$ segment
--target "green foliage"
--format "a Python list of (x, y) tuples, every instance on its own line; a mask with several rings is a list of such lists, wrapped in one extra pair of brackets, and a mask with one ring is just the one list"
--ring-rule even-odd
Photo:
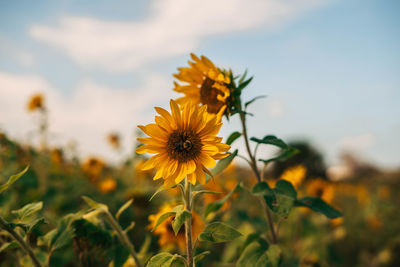
[(14, 183), (20, 178), (28, 171), (29, 167), (29, 165), (25, 167), (25, 169), (17, 174), (10, 176), (8, 180), (5, 184), (1, 185), (0, 186), (0, 194), (6, 190)]
[[(215, 167), (211, 170), (211, 173), (213, 176), (218, 174), (222, 172), (225, 168), (229, 166), (229, 165), (237, 155), (238, 154), (238, 150), (235, 150), (235, 151), (225, 158), (220, 160), (219, 161)], [(212, 178), (210, 175), (206, 174), (206, 182), (207, 182)]]
[(296, 149), (291, 147), (288, 148), (283, 150), (278, 156), (268, 159), (260, 159), (258, 160), (264, 162), (264, 164), (266, 164), (273, 161), (277, 161), (279, 162), (284, 161), (290, 158), (299, 153), (300, 152)]
[(259, 144), (266, 144), (276, 146), (283, 149), (287, 149), (288, 147), (288, 146), (283, 140), (276, 137), (277, 136), (270, 135), (268, 135), (261, 139), (259, 139), (255, 137), (251, 137), (250, 140)]
[(201, 233), (199, 237), (199, 241), (220, 242), (225, 242), (233, 240), (241, 236), (242, 236), (242, 234), (230, 226), (221, 222), (214, 222), (208, 225), (207, 225), (203, 232)]
[(168, 267), (177, 259), (177, 255), (176, 254), (174, 255), (171, 254), (166, 252), (162, 252), (152, 257), (147, 264), (147, 267)]
[(134, 199), (132, 199), (128, 200), (125, 204), (123, 204), (117, 212), (115, 218), (116, 216), (117, 221), (118, 220), (121, 214), (132, 204), (133, 200)]
[(33, 215), (37, 212), (41, 210), (43, 206), (43, 202), (34, 202), (36, 203), (31, 203), (26, 205), (22, 208), (18, 210), (12, 211), (12, 213), (17, 215), (18, 219), (22, 221), (28, 217), (32, 216)]
[(242, 135), (240, 132), (236, 131), (232, 133), (231, 134), (228, 138), (226, 142), (226, 144), (230, 145)]
[(257, 100), (263, 98), (267, 97), (263, 95), (255, 97), (254, 98), (246, 102), (244, 106), (245, 108), (246, 110), (248, 106)]
[(304, 197), (302, 198), (297, 200), (295, 203), (296, 206), (302, 206), (307, 207), (314, 211), (324, 214), (327, 217), (331, 219), (337, 218), (342, 216), (341, 212), (340, 212), (332, 207), (321, 199), (317, 197)]
[(176, 237), (180, 229), (185, 222), (185, 221), (190, 219), (192, 217), (192, 213), (182, 208), (183, 209), (179, 210), (176, 212), (174, 220), (172, 222), (172, 227)]

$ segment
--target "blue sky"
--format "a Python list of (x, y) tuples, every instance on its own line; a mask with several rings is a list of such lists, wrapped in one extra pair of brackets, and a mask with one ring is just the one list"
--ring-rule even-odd
[[(186, 65), (189, 51), (208, 56), (218, 65), (241, 73), (247, 68), (255, 78), (244, 94), (245, 99), (261, 94), (269, 96), (250, 107), (256, 116), (249, 120), (252, 135), (276, 134), (290, 140), (302, 138), (310, 140), (327, 155), (329, 163), (337, 163), (340, 150), (348, 150), (388, 167), (397, 167), (400, 163), (398, 137), (400, 133), (400, 22), (399, 18), (400, 2), (393, 0), (381, 1), (377, 0), (329, 1), (318, 0), (186, 1), (175, 0), (157, 1), (105, 1), (0, 1), (0, 128), (22, 140), (35, 126), (30, 115), (22, 110), (30, 94), (37, 92), (45, 93), (51, 113), (50, 122), (55, 144), (64, 144), (73, 139), (78, 141), (83, 154), (100, 154), (106, 157), (111, 153), (103, 140), (108, 131), (120, 131), (125, 137), (126, 147), (132, 143), (131, 137), (136, 125), (148, 123), (153, 114), (152, 107), (156, 105), (167, 106), (167, 99), (179, 96), (171, 92), (172, 76), (177, 67)], [(224, 127), (221, 135), (226, 136), (240, 126), (235, 119)]]

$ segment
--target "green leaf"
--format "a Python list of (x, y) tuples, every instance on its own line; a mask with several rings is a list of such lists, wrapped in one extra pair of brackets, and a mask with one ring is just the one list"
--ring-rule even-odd
[(36, 220), (29, 224), (29, 228), (27, 232), (28, 233), (30, 233), (39, 227), (40, 225), (47, 224), (46, 220), (43, 218), (40, 218), (36, 219)]
[(240, 257), (236, 265), (238, 267), (254, 267), (256, 262), (260, 259), (267, 249), (268, 247), (261, 244), (257, 242), (254, 242), (249, 245), (246, 248), (240, 256)]
[(108, 209), (107, 205), (97, 202), (86, 196), (82, 196), (82, 198), (88, 205), (94, 209), (103, 209), (107, 211), (108, 211)]
[(304, 197), (296, 201), (295, 205), (298, 206), (302, 206), (307, 207), (314, 211), (324, 214), (327, 217), (331, 219), (337, 218), (342, 216), (341, 212), (335, 209), (318, 197)]
[(172, 227), (176, 237), (180, 229), (185, 222), (187, 220), (191, 218), (192, 217), (192, 213), (186, 210), (182, 210), (177, 212), (173, 221), (172, 222)]
[(287, 149), (288, 147), (288, 146), (283, 140), (276, 137), (277, 136), (269, 135), (268, 135), (263, 138), (264, 139), (259, 139), (255, 137), (251, 137), (250, 140), (257, 143), (261, 144), (265, 144), (272, 145), (279, 147), (283, 149)]
[[(237, 149), (227, 157), (218, 161), (217, 165), (211, 170), (211, 174), (214, 176), (222, 172), (232, 161), (237, 155), (238, 154), (238, 150)], [(206, 174), (206, 182), (207, 182), (212, 178), (210, 175)]]
[(163, 186), (165, 185), (161, 185), (151, 197), (149, 200), (150, 201), (157, 195), (161, 192), (166, 190), (168, 189)]
[(29, 164), (25, 169), (17, 174), (10, 176), (10, 177), (6, 183), (2, 185), (0, 185), (0, 193), (4, 192), (6, 190), (22, 176), (28, 171), (29, 167)]
[(270, 245), (268, 249), (257, 261), (255, 265), (255, 267), (272, 267), (279, 266), (279, 264), (281, 256), (281, 250), (279, 246), (277, 245)]
[(249, 101), (246, 102), (244, 106), (245, 106), (245, 109), (251, 104), (255, 101), (259, 99), (267, 97), (264, 95), (259, 96), (255, 97)]
[[(247, 68), (245, 71), (238, 82), (239, 84), (243, 83), (243, 82), (245, 79), (247, 75), (248, 71)], [(233, 80), (232, 78), (231, 80)]]
[(22, 220), (28, 217), (41, 210), (43, 206), (43, 202), (34, 202), (36, 203), (31, 203), (26, 205), (22, 208), (18, 210), (12, 211), (11, 211), (12, 213), (17, 215), (20, 220)]
[(147, 267), (167, 267), (171, 266), (172, 262), (175, 260), (176, 256), (166, 252), (162, 252), (152, 257), (149, 261), (147, 265)]
[(243, 134), (239, 133), (241, 132), (236, 131), (232, 133), (231, 134), (228, 138), (226, 142), (227, 145), (230, 145)]
[(8, 249), (18, 248), (19, 246), (18, 242), (16, 241), (12, 241), (14, 242), (7, 242), (3, 243), (1, 247), (0, 248), (0, 253)]
[(284, 150), (281, 154), (276, 157), (270, 159), (264, 160), (266, 159), (260, 159), (258, 160), (264, 162), (264, 164), (266, 164), (273, 161), (284, 161), (299, 153), (299, 150), (295, 148), (289, 147), (288, 149)]
[(290, 197), (294, 199), (297, 199), (297, 193), (295, 189), (291, 183), (289, 181), (285, 180), (279, 180), (276, 184), (274, 190), (277, 193), (283, 194)]
[(122, 205), (116, 214), (116, 219), (119, 220), (119, 216), (132, 204), (133, 200), (134, 199), (132, 199), (128, 200), (125, 204)]
[(224, 204), (232, 195), (234, 193), (240, 190), (241, 190), (241, 183), (237, 184), (233, 190), (229, 192), (226, 196), (222, 198), (207, 205), (205, 210), (204, 217), (207, 217), (210, 213), (218, 211)]
[(210, 251), (205, 251), (203, 252), (198, 254), (194, 257), (194, 261), (197, 263), (201, 261), (205, 256), (211, 253)]
[(259, 182), (253, 187), (252, 192), (255, 195), (265, 195), (267, 193), (271, 193), (272, 190), (269, 185), (265, 182)]
[(172, 211), (164, 213), (160, 216), (159, 217), (156, 222), (156, 223), (151, 231), (153, 232), (159, 225), (171, 216), (175, 215), (177, 213), (173, 211)]
[(243, 235), (235, 229), (228, 225), (220, 222), (214, 222), (208, 225), (207, 225), (203, 232), (199, 235), (199, 241), (221, 242), (225, 242), (233, 240)]

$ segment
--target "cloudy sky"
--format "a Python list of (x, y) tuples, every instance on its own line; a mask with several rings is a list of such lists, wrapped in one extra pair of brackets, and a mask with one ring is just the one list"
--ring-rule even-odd
[[(106, 134), (114, 130), (122, 134), (126, 154), (131, 148), (136, 125), (149, 123), (154, 114), (152, 107), (156, 105), (166, 107), (169, 99), (179, 96), (171, 91), (173, 79), (171, 75), (177, 67), (186, 65), (190, 52), (206, 55), (218, 65), (241, 73), (247, 68), (255, 78), (242, 97), (249, 99), (259, 94), (269, 96), (254, 104), (250, 110), (257, 115), (249, 119), (250, 134), (261, 137), (266, 134), (275, 134), (288, 140), (305, 139), (311, 141), (326, 154), (329, 163), (337, 163), (340, 151), (349, 150), (386, 167), (400, 166), (400, 74), (400, 22), (399, 18), (400, 2), (396, 0), (223, 0), (188, 1), (184, 0), (145, 0), (39, 1), (0, 1), (0, 129), (15, 138), (28, 142), (37, 125), (34, 116), (26, 112), (26, 102), (30, 95), (40, 92), (45, 94), (50, 113), (51, 144), (64, 145), (74, 139), (79, 145), (79, 151), (84, 155), (92, 154), (112, 158), (112, 152), (105, 141)], [(224, 125), (221, 135), (226, 137), (240, 126), (236, 119)]]

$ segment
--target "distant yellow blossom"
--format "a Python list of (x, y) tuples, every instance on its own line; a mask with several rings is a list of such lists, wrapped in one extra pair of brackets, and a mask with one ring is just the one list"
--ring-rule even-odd
[(170, 100), (171, 113), (162, 108), (156, 107), (156, 111), (162, 116), (155, 116), (155, 124), (150, 124), (146, 126), (137, 126), (151, 137), (145, 138), (138, 138), (137, 140), (145, 144), (137, 148), (136, 152), (140, 154), (145, 153), (157, 154), (152, 157), (143, 165), (142, 170), (157, 169), (154, 180), (163, 178), (166, 187), (170, 187), (181, 182), (186, 176), (190, 183), (194, 185), (197, 181), (203, 185), (205, 182), (205, 172), (209, 171), (205, 168), (210, 168), (215, 166), (216, 160), (224, 158), (229, 154), (225, 154), (231, 146), (221, 143), (222, 138), (216, 136), (221, 128), (222, 124), (216, 116), (210, 114), (205, 111), (205, 106), (199, 107), (195, 105), (187, 104), (180, 107), (175, 101)]
[(34, 94), (30, 99), (27, 107), (30, 112), (45, 108), (44, 107), (44, 98), (42, 94)]
[(319, 178), (318, 179), (314, 179), (310, 181), (307, 185), (306, 189), (307, 195), (320, 197), (321, 199), (330, 204), (332, 204), (335, 194), (335, 189), (333, 185), (327, 181), (326, 181)]
[(117, 182), (111, 177), (109, 177), (99, 182), (98, 185), (99, 190), (103, 193), (109, 193), (115, 190), (117, 186)]
[(180, 105), (189, 102), (197, 104), (207, 105), (207, 112), (222, 115), (227, 107), (230, 95), (230, 90), (228, 86), (231, 82), (229, 75), (218, 68), (206, 57), (202, 56), (199, 59), (196, 55), (191, 54), (192, 61), (188, 61), (190, 67), (178, 68), (179, 72), (173, 76), (185, 84), (182, 85), (175, 82), (175, 86), (174, 91), (185, 94), (185, 96), (176, 100)]
[(51, 161), (54, 163), (58, 165), (62, 164), (63, 160), (63, 153), (62, 149), (58, 148), (55, 148), (51, 150), (51, 155), (50, 153)]
[(282, 174), (280, 178), (288, 181), (292, 183), (293, 186), (297, 189), (301, 185), (305, 178), (306, 174), (306, 168), (302, 165), (296, 165), (285, 170)]
[(90, 177), (92, 181), (97, 181), (101, 173), (105, 166), (105, 164), (101, 159), (94, 157), (89, 157), (84, 163), (82, 167), (83, 171)]

